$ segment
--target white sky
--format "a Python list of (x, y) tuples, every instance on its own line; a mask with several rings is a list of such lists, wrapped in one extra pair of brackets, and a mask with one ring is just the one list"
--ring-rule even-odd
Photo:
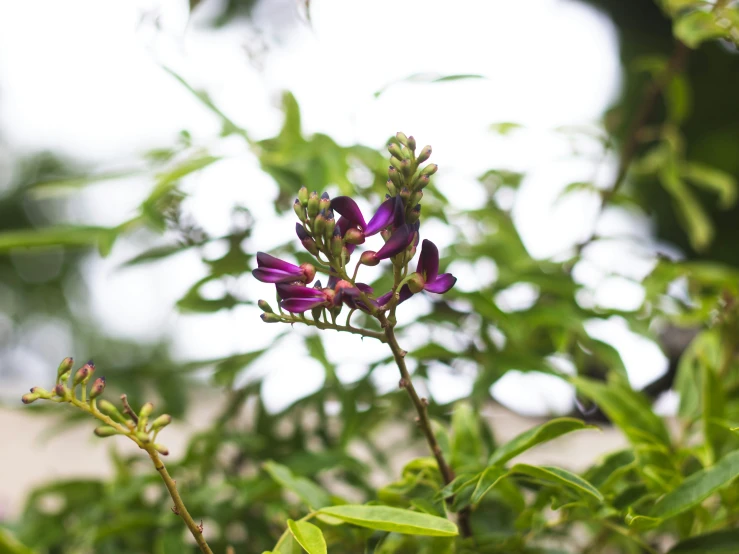
[[(67, 154), (99, 168), (125, 167), (147, 149), (171, 145), (180, 129), (188, 129), (197, 141), (229, 157), (187, 181), (187, 208), (209, 234), (227, 233), (232, 203), (245, 203), (259, 218), (250, 250), (265, 250), (293, 237), (292, 216), (278, 221), (270, 205), (277, 189), (238, 139), (218, 140), (219, 122), (160, 67), (166, 64), (209, 93), (220, 108), (257, 138), (274, 133), (280, 126), (279, 90), (290, 89), (301, 104), (305, 132), (325, 132), (343, 143), (360, 142), (378, 147), (398, 129), (434, 146), (434, 161), (442, 167), (437, 184), (461, 208), (478, 205), (484, 194), (474, 177), (493, 166), (528, 171), (513, 214), (529, 250), (537, 257), (557, 255), (588, 234), (594, 221), (595, 199), (586, 193), (555, 202), (562, 188), (572, 181), (610, 182), (614, 160), (597, 163), (600, 153), (591, 141), (577, 139), (582, 155), (573, 157), (569, 140), (553, 129), (566, 124), (595, 127), (603, 111), (617, 95), (620, 82), (616, 35), (608, 19), (574, 1), (434, 0), (351, 2), (344, 0), (312, 0), (312, 28), (301, 24), (297, 0), (265, 1), (255, 16), (261, 32), (239, 25), (216, 32), (198, 27), (198, 18), (207, 15), (209, 4), (188, 24), (185, 1), (28, 0), (0, 3), (0, 136), (17, 154), (46, 148)], [(106, 260), (91, 260), (86, 276), (92, 288), (91, 306), (99, 324), (114, 333), (141, 339), (171, 336), (179, 359), (221, 356), (267, 346), (280, 329), (260, 323), (257, 310), (245, 307), (208, 316), (178, 315), (170, 307), (205, 270), (194, 252), (154, 266), (121, 271), (118, 264), (140, 251), (140, 243), (123, 239)], [(642, 300), (637, 281), (651, 268), (649, 259), (617, 240), (594, 251), (577, 275), (591, 289), (584, 300), (604, 306), (634, 309)], [(321, 386), (322, 372), (288, 336), (280, 344), (280, 355), (267, 355), (256, 364), (255, 373), (266, 375), (267, 398), (275, 409)], [(497, 384), (493, 394), (506, 404), (532, 415), (569, 410), (572, 390), (536, 376), (512, 374)], [(138, 178), (92, 187), (83, 193), (86, 208), (69, 214), (70, 221), (109, 225), (130, 216), (149, 183)], [(593, 324), (593, 335), (612, 341), (626, 353), (625, 361), (634, 385), (642, 386), (664, 371), (666, 362), (655, 345), (636, 338), (619, 320)], [(357, 359), (358, 344), (345, 337), (330, 341), (329, 353), (347, 379), (356, 379), (368, 362), (385, 356), (380, 345), (361, 344), (364, 359)], [(430, 392), (441, 401), (466, 394), (475, 369), (434, 367)], [(375, 100), (373, 92), (410, 74), (480, 73), (487, 79), (434, 84), (398, 83)], [(649, 229), (647, 220), (608, 212), (598, 230)], [(211, 288), (234, 287), (251, 298), (272, 297), (268, 287), (245, 276), (236, 282), (214, 283)], [(525, 129), (507, 137), (497, 137), (486, 129), (501, 120), (522, 123)], [(425, 235), (444, 246), (444, 229), (428, 228)], [(377, 378), (388, 383), (398, 384), (396, 373), (379, 371)], [(405, 317), (425, 308), (424, 300), (414, 298)], [(262, 40), (270, 49), (252, 61), (246, 52), (258, 50)], [(283, 354), (289, 351), (301, 363), (298, 371)]]

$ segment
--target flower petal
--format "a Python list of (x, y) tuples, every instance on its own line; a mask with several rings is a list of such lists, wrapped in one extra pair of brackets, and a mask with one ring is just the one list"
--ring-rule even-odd
[(393, 219), (396, 203), (396, 198), (389, 198), (382, 203), (365, 228), (365, 236), (371, 236), (388, 226)]
[(405, 250), (411, 243), (415, 234), (411, 226), (407, 224), (404, 224), (396, 230), (379, 251), (377, 251), (375, 257), (380, 260), (392, 257)]
[(351, 197), (345, 196), (340, 196), (331, 200), (331, 208), (350, 221), (354, 225), (359, 225), (363, 230), (366, 226), (366, 223), (360, 209), (356, 203)]
[(325, 298), (324, 293), (319, 289), (299, 285), (277, 284), (276, 288), (279, 295), (282, 299), (297, 298)]
[(458, 279), (449, 273), (438, 275), (434, 281), (426, 283), (424, 290), (435, 293), (441, 294), (446, 292), (452, 288)]
[(302, 275), (302, 271), (299, 267), (263, 252), (257, 252), (257, 264), (259, 268), (266, 268), (275, 269), (287, 272), (293, 272), (298, 276)]
[(422, 248), (417, 267), (417, 273), (421, 274), (426, 282), (432, 282), (437, 279), (439, 264), (439, 253), (438, 249), (434, 243), (426, 239), (422, 242)]
[[(399, 295), (399, 300), (398, 304), (402, 303), (406, 300), (410, 298), (413, 294), (408, 286), (404, 285), (401, 289)], [(387, 293), (376, 299), (377, 306), (381, 306), (388, 303), (392, 297), (393, 292), (392, 290)]]
[(267, 283), (280, 283), (293, 282), (301, 279), (303, 275), (302, 271), (299, 271), (297, 275), (292, 272), (287, 272), (276, 269), (264, 268), (257, 268), (252, 271), (253, 276), (259, 281)]
[(326, 302), (325, 298), (318, 299), (304, 298), (292, 298), (281, 301), (280, 305), (282, 309), (294, 313), (302, 313), (322, 305)]

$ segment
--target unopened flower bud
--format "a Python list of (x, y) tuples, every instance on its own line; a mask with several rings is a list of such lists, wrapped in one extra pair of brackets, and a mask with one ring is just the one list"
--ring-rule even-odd
[(24, 404), (28, 404), (32, 403), (40, 398), (40, 395), (36, 393), (30, 392), (32, 393), (26, 393), (26, 394), (22, 396), (22, 401)]
[(261, 298), (258, 302), (258, 307), (265, 313), (273, 313), (273, 311), (271, 307), (268, 302), (262, 299)]
[(90, 400), (94, 399), (100, 396), (104, 391), (106, 383), (105, 377), (100, 377), (95, 380), (91, 387), (90, 392)]
[(309, 195), (308, 189), (304, 186), (299, 189), (298, 194), (298, 199), (303, 206), (307, 206)]
[(431, 146), (427, 145), (423, 147), (423, 148), (420, 152), (417, 158), (417, 163), (422, 163), (429, 159), (431, 155), (432, 151), (432, 150)]
[(151, 427), (151, 431), (157, 431), (165, 427), (171, 423), (172, 419), (171, 415), (167, 414), (163, 414), (158, 417), (152, 422)]
[(296, 215), (301, 222), (306, 220), (306, 209), (304, 205), (303, 206), (297, 198), (293, 204), (293, 208)]
[(406, 146), (408, 145), (408, 138), (405, 134), (401, 132), (397, 132), (396, 135), (397, 140), (403, 145)]
[(319, 198), (317, 192), (313, 191), (310, 195), (307, 204), (307, 210), (308, 216), (311, 220), (317, 216), (319, 212)]
[(323, 214), (319, 213), (313, 221), (312, 230), (314, 234), (317, 238), (323, 236), (326, 226), (326, 220)]
[(324, 309), (323, 307), (316, 307), (311, 310), (311, 315), (314, 321), (319, 321), (321, 318), (322, 313)]
[(127, 420), (116, 407), (110, 402), (104, 399), (102, 399), (97, 403), (97, 407), (100, 412), (113, 418), (120, 422), (124, 422)]
[(281, 321), (281, 317), (276, 314), (272, 313), (264, 313), (259, 317), (266, 323), (276, 323)]
[(329, 210), (326, 217), (326, 223), (324, 233), (324, 239), (326, 244), (328, 244), (333, 236), (334, 230), (336, 227), (336, 222), (332, 210)]
[(401, 162), (400, 167), (400, 169), (404, 176), (407, 178), (411, 175), (412, 171), (411, 163), (409, 159), (405, 159)]
[(71, 397), (69, 390), (65, 384), (62, 382), (57, 384), (53, 391), (55, 395), (66, 400), (67, 400)]
[(159, 444), (153, 444), (153, 448), (159, 453), (165, 456), (169, 455), (169, 451), (167, 447), (163, 445)]
[(147, 418), (153, 413), (154, 407), (153, 403), (150, 402), (146, 402), (141, 408), (139, 414), (139, 419), (146, 418)]
[(430, 177), (427, 175), (420, 175), (414, 180), (413, 185), (414, 189), (419, 191), (424, 189), (430, 182)]
[(380, 260), (376, 256), (376, 252), (372, 251), (366, 251), (361, 254), (360, 259), (360, 263), (364, 265), (371, 266), (375, 266), (379, 264)]
[(136, 431), (135, 436), (140, 442), (145, 444), (150, 442), (151, 438), (147, 432), (143, 431)]
[(307, 282), (311, 282), (315, 278), (316, 270), (314, 266), (309, 263), (304, 263), (299, 266), (302, 270)]
[(407, 221), (407, 222), (411, 224), (415, 223), (419, 220), (421, 213), (421, 205), (417, 204), (411, 211), (408, 216)]
[(100, 437), (109, 437), (120, 434), (118, 430), (113, 427), (105, 425), (107, 426), (102, 426), (98, 427), (94, 430), (94, 434)]
[(39, 396), (39, 398), (45, 399), (49, 399), (53, 396), (52, 392), (50, 392), (40, 387), (31, 387), (30, 392)]
[(64, 374), (68, 374), (70, 372), (74, 362), (72, 357), (67, 357), (62, 361), (58, 367), (57, 374), (57, 379), (60, 380)]
[(326, 213), (330, 210), (331, 202), (329, 194), (325, 191), (321, 196), (319, 203), (319, 212)]
[(416, 294), (420, 292), (424, 289), (425, 283), (423, 276), (418, 273), (412, 273), (408, 279), (407, 284), (412, 293)]
[(393, 166), (396, 170), (400, 170), (401, 166), (401, 160), (394, 157), (391, 157), (389, 160), (392, 168)]
[(424, 195), (422, 191), (415, 191), (411, 196), (409, 202), (410, 204), (415, 206), (416, 205), (420, 202)]
[(399, 194), (403, 200), (407, 203), (409, 202), (411, 194), (410, 190), (406, 187), (403, 187), (400, 192)]
[(76, 371), (73, 381), (73, 386), (76, 386), (80, 384), (86, 384), (89, 379), (94, 371), (94, 367), (89, 364), (86, 364)]
[(345, 245), (342, 249), (341, 254), (341, 261), (342, 265), (346, 266), (349, 261), (351, 257), (351, 254), (346, 246)]
[(391, 165), (388, 169), (388, 177), (397, 188), (403, 187), (403, 178), (401, 174), (397, 168)]
[(391, 236), (392, 234), (390, 230), (386, 229), (385, 229), (381, 231), (380, 234), (384, 241), (387, 242)]
[(416, 141), (414, 137), (413, 136), (409, 136), (407, 140), (407, 143), (406, 145), (410, 151), (415, 151), (416, 147)]
[(341, 256), (341, 251), (343, 247), (343, 241), (341, 235), (340, 228), (336, 227), (330, 243), (331, 254), (337, 258)]
[(120, 432), (116, 428), (109, 425), (104, 425), (95, 428), (95, 434), (99, 437), (111, 437), (114, 435), (120, 435)]
[(397, 189), (391, 179), (386, 180), (386, 186), (390, 196), (396, 196), (397, 194)]
[(396, 143), (392, 143), (388, 146), (388, 150), (393, 157), (397, 159), (402, 161), (404, 158), (403, 154), (402, 154), (400, 146)]
[(363, 244), (365, 241), (365, 237), (363, 232), (356, 228), (351, 228), (346, 231), (344, 238), (346, 243), (357, 245)]
[(430, 176), (437, 172), (438, 168), (438, 164), (429, 164), (421, 170), (420, 174), (421, 176), (426, 175)]
[(307, 251), (314, 256), (317, 256), (319, 251), (318, 247), (315, 241), (311, 238), (307, 238), (303, 240), (302, 239), (301, 243), (306, 250)]

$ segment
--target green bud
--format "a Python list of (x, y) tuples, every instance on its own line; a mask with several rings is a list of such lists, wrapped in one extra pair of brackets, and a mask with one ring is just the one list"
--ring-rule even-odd
[(308, 237), (300, 241), (302, 245), (308, 252), (314, 256), (317, 256), (319, 251), (316, 243), (314, 239)]
[(408, 144), (408, 138), (405, 134), (401, 132), (397, 132), (396, 134), (396, 138), (402, 145), (407, 146)]
[(399, 147), (397, 143), (392, 143), (388, 146), (388, 150), (392, 157), (402, 161), (404, 158), (400, 146)]
[(67, 401), (71, 396), (70, 392), (67, 386), (62, 382), (57, 384), (53, 391), (55, 395)]
[(22, 402), (25, 404), (29, 404), (34, 402), (40, 398), (40, 395), (36, 393), (26, 393), (26, 394), (22, 396)]
[(300, 221), (303, 222), (306, 220), (306, 208), (302, 205), (298, 199), (296, 199), (293, 205), (294, 212)]
[(259, 299), (258, 303), (258, 307), (265, 313), (273, 313), (273, 311), (271, 307), (267, 301)]
[(406, 178), (410, 177), (412, 173), (412, 167), (411, 163), (409, 159), (405, 159), (401, 162), (401, 166), (400, 169), (403, 174)]
[(341, 256), (341, 252), (344, 245), (339, 228), (335, 227), (333, 236), (332, 236), (330, 245), (332, 257), (338, 258)]
[(334, 231), (336, 227), (336, 222), (334, 218), (329, 211), (329, 217), (326, 218), (326, 222), (324, 232), (324, 243), (328, 245), (332, 238)]
[(411, 211), (407, 219), (408, 224), (413, 224), (417, 222), (420, 218), (421, 210), (421, 205), (417, 204)]
[(319, 212), (319, 198), (316, 191), (310, 193), (309, 199), (307, 203), (307, 210), (308, 216), (311, 220), (317, 216)]
[(264, 313), (259, 317), (266, 323), (277, 323), (281, 321), (281, 317), (276, 314), (272, 313)]
[(105, 425), (107, 426), (103, 426), (97, 427), (94, 431), (95, 435), (99, 437), (109, 437), (120, 434), (118, 430), (113, 427)]
[(418, 190), (422, 190), (428, 185), (430, 181), (430, 177), (427, 175), (420, 175), (414, 180), (413, 185), (414, 189)]
[(425, 285), (425, 281), (422, 276), (418, 273), (414, 273), (409, 276), (407, 283), (411, 292), (415, 294), (421, 292)]
[(105, 377), (100, 377), (95, 380), (91, 387), (90, 392), (90, 400), (94, 399), (100, 396), (103, 392), (105, 388), (106, 382)]
[(328, 212), (331, 208), (331, 201), (328, 193), (324, 192), (321, 196), (319, 203), (319, 212), (324, 214)]
[(89, 366), (85, 365), (76, 371), (73, 381), (73, 386), (76, 386), (84, 382), (86, 383), (89, 378), (91, 374)]
[(150, 442), (151, 438), (147, 432), (143, 431), (136, 431), (135, 436), (140, 442), (145, 444)]
[(432, 151), (432, 150), (431, 146), (427, 145), (423, 147), (417, 158), (417, 163), (422, 163), (429, 159), (431, 155)]
[(397, 158), (393, 157), (391, 157), (389, 161), (390, 161), (391, 166), (398, 170), (400, 170), (401, 166), (401, 160)]
[(171, 423), (172, 419), (171, 415), (167, 414), (163, 414), (158, 417), (152, 422), (151, 427), (151, 431), (156, 431), (161, 429), (165, 427)]
[(421, 176), (427, 175), (430, 176), (437, 172), (438, 168), (438, 164), (429, 164), (421, 170), (420, 175)]
[(169, 455), (169, 451), (167, 447), (163, 445), (159, 444), (153, 444), (153, 448), (159, 453), (165, 456)]
[(299, 201), (304, 207), (307, 206), (309, 195), (308, 189), (304, 186), (299, 189), (298, 194), (298, 199)]
[(57, 374), (57, 379), (60, 380), (64, 374), (68, 374), (70, 372), (74, 362), (72, 357), (67, 357), (62, 361), (58, 367)]
[(323, 214), (319, 213), (315, 218), (313, 222), (312, 230), (315, 237), (320, 237), (324, 234), (326, 227), (326, 220)]
[(97, 404), (99, 411), (121, 422), (125, 421), (124, 417), (118, 409), (110, 402), (106, 400), (102, 399)]
[(416, 205), (420, 202), (424, 195), (422, 191), (415, 191), (410, 197), (410, 202), (409, 200), (410, 205)]
[(416, 148), (416, 142), (414, 137), (413, 136), (409, 136), (407, 140), (407, 144), (406, 145), (411, 152), (414, 152)]
[(401, 197), (405, 202), (407, 204), (410, 198), (411, 194), (410, 190), (406, 187), (403, 187), (400, 192), (399, 194)]
[(30, 393), (37, 394), (39, 398), (45, 399), (49, 399), (53, 397), (53, 393), (46, 390), (40, 387), (34, 387), (30, 389)]
[(344, 241), (350, 244), (357, 245), (363, 244), (365, 241), (365, 237), (363, 232), (356, 228), (351, 228), (346, 231), (344, 237)]
[(401, 174), (396, 167), (390, 166), (388, 169), (388, 177), (397, 188), (401, 188), (403, 185), (403, 178)]
[(389, 196), (396, 196), (397, 194), (397, 189), (391, 179), (386, 180), (386, 186), (389, 194), (391, 195)]
[(146, 402), (141, 408), (139, 414), (139, 419), (148, 419), (148, 417), (152, 414), (154, 409), (154, 405), (150, 402)]

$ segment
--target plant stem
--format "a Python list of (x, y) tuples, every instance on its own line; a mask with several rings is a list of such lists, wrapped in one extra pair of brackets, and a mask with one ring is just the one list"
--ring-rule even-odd
[(172, 479), (160, 458), (158, 452), (151, 447), (145, 449), (151, 459), (165, 484), (174, 503), (173, 512), (181, 517), (190, 531), (201, 551), (207, 554), (213, 554), (204, 537), (202, 525), (197, 525), (188, 511), (178, 492), (175, 481)]
[[(400, 386), (406, 390), (418, 414), (418, 423), (435, 458), (444, 483), (449, 484), (455, 477), (454, 471), (446, 460), (434, 434), (428, 412), (428, 401), (424, 398), (419, 397), (413, 383), (405, 361), (406, 352), (399, 346), (394, 330), (395, 325), (389, 321), (383, 313), (379, 313), (377, 317), (384, 330), (386, 342), (391, 348), (397, 366), (401, 374)], [(469, 520), (469, 509), (465, 508), (458, 513), (458, 521), (461, 533), (465, 538), (472, 535)]]
[(301, 323), (310, 326), (314, 326), (320, 329), (327, 329), (347, 332), (365, 337), (377, 339), (382, 342), (386, 342), (386, 337), (384, 333), (356, 327), (349, 325), (340, 325), (335, 323), (325, 322), (318, 320), (310, 320), (306, 318), (296, 318), (282, 314), (282, 320), (287, 323)]

